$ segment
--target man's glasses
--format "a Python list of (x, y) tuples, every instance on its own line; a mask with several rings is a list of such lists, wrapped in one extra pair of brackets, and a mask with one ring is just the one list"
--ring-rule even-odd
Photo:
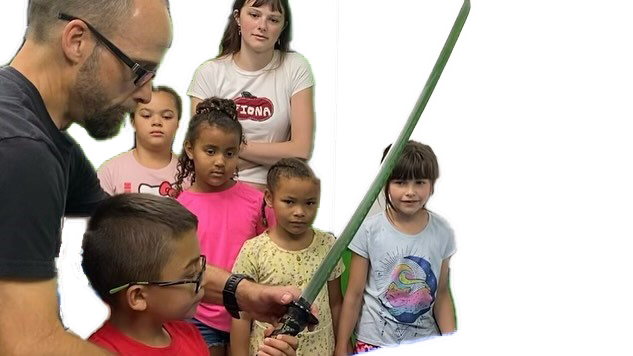
[(109, 294), (114, 294), (127, 288), (134, 285), (155, 285), (160, 287), (164, 287), (185, 284), (195, 284), (195, 293), (197, 294), (200, 289), (203, 276), (206, 269), (206, 256), (202, 255), (200, 257), (200, 267), (201, 269), (198, 275), (193, 279), (184, 279), (172, 281), (150, 281), (130, 282), (115, 288), (109, 289)]
[(58, 19), (66, 21), (80, 20), (86, 24), (86, 25), (95, 35), (112, 53), (124, 63), (136, 74), (136, 78), (134, 81), (135, 87), (142, 87), (152, 79), (156, 75), (155, 71), (145, 69), (138, 63), (132, 60), (110, 41), (99, 32), (89, 23), (79, 18), (62, 13), (58, 13)]

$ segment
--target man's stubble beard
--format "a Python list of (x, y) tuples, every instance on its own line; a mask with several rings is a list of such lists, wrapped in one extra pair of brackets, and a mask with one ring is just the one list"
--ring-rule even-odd
[(71, 103), (73, 102), (83, 108), (83, 118), (74, 121), (84, 128), (91, 137), (98, 140), (103, 140), (116, 136), (120, 130), (123, 121), (126, 115), (130, 110), (121, 105), (111, 105), (103, 90), (99, 76), (99, 62), (98, 55), (100, 51), (98, 46), (86, 61), (79, 71), (72, 93)]

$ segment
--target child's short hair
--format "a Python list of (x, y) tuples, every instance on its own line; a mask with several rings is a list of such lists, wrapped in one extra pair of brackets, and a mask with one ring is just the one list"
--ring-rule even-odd
[[(409, 140), (405, 146), (396, 164), (385, 185), (384, 190), (385, 196), (388, 204), (391, 205), (388, 192), (389, 183), (394, 180), (412, 180), (429, 179), (431, 183), (431, 192), (433, 192), (435, 183), (439, 176), (439, 167), (437, 159), (431, 147), (413, 140)], [(384, 150), (381, 162), (384, 160), (392, 145), (388, 145)]]
[[(271, 166), (267, 174), (267, 181), (266, 186), (269, 192), (273, 193), (279, 180), (281, 177), (288, 178), (295, 178), (311, 180), (313, 182), (317, 185), (320, 185), (320, 181), (306, 162), (302, 158), (283, 158), (281, 159)], [(261, 214), (263, 218), (263, 222), (265, 226), (268, 226), (268, 222), (265, 216), (265, 210), (266, 202), (262, 201)]]
[(300, 158), (296, 158), (285, 158), (281, 159), (271, 166), (267, 175), (267, 182), (266, 184), (269, 191), (273, 192), (274, 189), (280, 177), (289, 178), (311, 179), (316, 185), (320, 184), (320, 180), (316, 176), (312, 170), (304, 160)]
[(182, 237), (184, 233), (197, 229), (197, 218), (174, 199), (139, 193), (117, 195), (102, 201), (90, 219), (83, 240), (83, 256), (82, 267), (90, 283), (102, 300), (113, 307), (114, 301), (108, 290), (133, 281), (153, 281), (160, 280), (161, 272), (168, 259), (170, 252), (169, 243)]

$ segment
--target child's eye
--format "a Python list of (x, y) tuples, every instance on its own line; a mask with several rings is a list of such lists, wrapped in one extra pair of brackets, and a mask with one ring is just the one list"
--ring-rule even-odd
[(164, 114), (163, 119), (169, 120), (173, 118), (173, 116), (169, 115), (165, 115)]
[(228, 152), (226, 152), (225, 155), (226, 157), (230, 157), (229, 158), (234, 156), (234, 152), (230, 151)]
[(215, 154), (215, 150), (211, 149), (207, 149), (206, 152), (208, 155), (212, 155)]
[(287, 204), (291, 204), (294, 202), (291, 200), (282, 200), (283, 203)]
[(310, 206), (314, 205), (317, 203), (315, 202), (307, 202), (307, 205)]

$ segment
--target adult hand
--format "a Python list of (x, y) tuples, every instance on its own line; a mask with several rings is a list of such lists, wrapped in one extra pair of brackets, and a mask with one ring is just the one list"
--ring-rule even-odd
[(264, 332), (265, 338), (263, 344), (260, 345), (257, 354), (259, 356), (292, 356), (296, 355), (296, 350), (298, 346), (298, 338), (288, 335), (278, 335), (274, 338), (267, 337), (274, 331), (273, 327), (268, 327)]
[(298, 288), (290, 286), (267, 286), (258, 284), (247, 280), (244, 280), (238, 284), (237, 291), (237, 299), (240, 309), (249, 313), (252, 318), (272, 324), (276, 324), (281, 317), (287, 312), (287, 306), (291, 301), (299, 299), (301, 292)]

